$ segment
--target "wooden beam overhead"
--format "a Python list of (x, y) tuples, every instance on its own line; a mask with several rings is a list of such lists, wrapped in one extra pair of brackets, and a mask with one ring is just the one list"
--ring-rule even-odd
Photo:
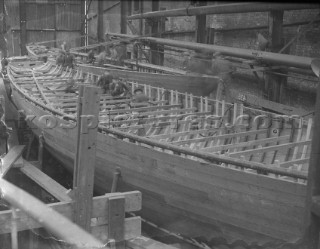
[(319, 8), (319, 4), (305, 4), (273, 3), (250, 2), (248, 3), (241, 3), (223, 4), (206, 6), (194, 7), (188, 7), (184, 8), (167, 10), (163, 11), (149, 12), (141, 14), (137, 14), (127, 17), (131, 20), (136, 19), (152, 18), (161, 17), (191, 16), (196, 15), (219, 14), (241, 13), (258, 12), (262, 12), (276, 10), (289, 10), (312, 9)]
[(281, 65), (290, 67), (294, 67), (304, 69), (311, 69), (311, 63), (314, 58), (307, 57), (282, 54), (247, 49), (222, 46), (208, 44), (204, 44), (184, 41), (175, 40), (159, 38), (151, 37), (144, 37), (142, 38), (138, 36), (128, 35), (113, 33), (107, 33), (108, 35), (113, 36), (134, 39), (134, 38), (149, 42), (153, 42), (158, 44), (176, 47), (193, 50), (200, 50), (214, 53), (219, 51), (222, 55), (229, 56), (237, 57), (239, 58), (256, 60), (269, 63), (273, 65)]

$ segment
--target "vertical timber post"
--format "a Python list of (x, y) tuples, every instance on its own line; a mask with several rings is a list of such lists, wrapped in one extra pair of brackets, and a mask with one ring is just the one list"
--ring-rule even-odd
[(103, 22), (103, 15), (104, 1), (98, 0), (100, 1), (97, 1), (98, 6), (97, 23), (97, 35), (98, 43), (102, 42), (104, 41)]
[[(158, 56), (159, 56), (157, 44), (153, 43), (150, 45), (151, 54), (150, 52), (151, 57), (150, 60), (152, 64), (159, 65), (159, 60)], [(151, 36), (158, 37), (159, 29), (159, 19), (157, 18), (153, 18), (148, 20), (150, 22), (151, 26)], [(151, 1), (152, 7), (152, 11), (159, 11), (160, 7), (160, 1), (158, 0), (153, 0)]]
[(38, 159), (40, 170), (42, 170), (43, 166), (43, 158), (44, 142), (44, 137), (43, 133), (39, 135), (39, 142), (38, 155)]
[(122, 34), (127, 34), (127, 23), (128, 7), (128, 1), (121, 0), (123, 1), (120, 1), (120, 32)]
[[(269, 26), (270, 44), (271, 52), (278, 52), (281, 48), (283, 45), (283, 27), (282, 29), (283, 21), (283, 15), (284, 11), (279, 11), (275, 10), (277, 11), (270, 11), (269, 14)], [(270, 91), (270, 100), (277, 102), (281, 102), (283, 91), (284, 86), (286, 81), (286, 77), (277, 75), (271, 73), (271, 74), (268, 75), (267, 80), (267, 90)], [(276, 72), (280, 73), (283, 71), (275, 70), (273, 71)]]
[(26, 47), (27, 39), (26, 21), (26, 0), (19, 0), (20, 18), (20, 43), (21, 55), (26, 55), (27, 53)]
[(74, 195), (74, 219), (77, 224), (89, 232), (90, 232), (90, 228), (92, 204), (94, 177), (97, 131), (100, 100), (99, 88), (92, 86), (88, 86), (80, 85), (77, 114), (78, 120), (77, 124), (76, 152), (74, 164), (74, 181), (73, 185)]
[(125, 249), (125, 231), (124, 227), (125, 215), (125, 197), (123, 196), (117, 196), (113, 197), (109, 197), (108, 200), (108, 238), (109, 240), (113, 240), (115, 241), (116, 249)]
[(81, 21), (80, 32), (81, 36), (80, 41), (80, 46), (85, 46), (85, 43), (86, 37), (84, 37), (86, 34), (86, 25), (87, 21), (86, 18), (87, 18), (86, 14), (86, 10), (87, 6), (86, 7), (87, 1), (80, 1), (80, 6), (81, 10), (80, 11)]
[[(206, 15), (197, 15), (196, 18), (196, 42), (199, 43), (206, 43), (207, 39), (206, 34)], [(207, 5), (206, 1), (198, 1), (198, 6), (205, 6)]]
[(1, 53), (2, 58), (0, 58), (1, 60), (3, 57), (7, 57), (7, 43), (5, 39), (5, 35), (7, 30), (6, 25), (6, 13), (5, 9), (4, 0), (0, 0), (0, 15), (2, 15), (2, 20), (0, 20), (0, 49), (2, 53), (2, 55)]
[[(163, 48), (155, 43), (151, 43), (150, 46), (151, 53), (151, 57), (150, 60), (152, 64), (159, 65), (163, 65), (164, 57), (164, 53), (163, 55), (164, 50)], [(152, 18), (154, 19), (150, 19), (151, 25), (151, 35), (155, 37), (160, 37), (160, 35), (164, 30), (163, 26), (164, 22), (164, 18)], [(160, 9), (160, 1), (158, 0), (152, 0), (152, 11), (159, 11)]]
[(309, 162), (308, 176), (307, 185), (307, 195), (305, 221), (305, 230), (307, 233), (305, 239), (308, 244), (308, 248), (313, 249), (319, 249), (319, 233), (320, 229), (319, 210), (317, 215), (312, 212), (313, 200), (315, 196), (320, 197), (320, 169), (319, 165), (320, 159), (320, 139), (318, 139), (320, 135), (320, 77), (318, 83), (316, 99), (315, 114), (313, 121), (313, 137), (311, 145), (311, 156)]

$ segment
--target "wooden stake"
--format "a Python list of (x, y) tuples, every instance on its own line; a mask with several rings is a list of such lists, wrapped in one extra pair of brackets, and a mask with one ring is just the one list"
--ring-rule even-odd
[(76, 152), (74, 168), (74, 182), (73, 184), (75, 203), (74, 207), (75, 221), (78, 225), (90, 232), (90, 227), (92, 204), (92, 200), (94, 180), (94, 173), (96, 149), (96, 141), (98, 122), (97, 118), (99, 114), (100, 96), (98, 87), (81, 85), (79, 90), (78, 109), (77, 115), (78, 119), (77, 132)]
[(125, 198), (122, 196), (118, 196), (116, 197), (112, 197), (108, 198), (108, 239), (111, 240), (115, 240), (116, 248), (119, 249), (124, 249), (125, 247), (124, 233), (125, 207)]

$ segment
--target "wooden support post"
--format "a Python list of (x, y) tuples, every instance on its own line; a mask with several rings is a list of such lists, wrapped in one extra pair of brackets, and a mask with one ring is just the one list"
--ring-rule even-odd
[(118, 182), (119, 178), (121, 177), (121, 173), (120, 168), (117, 168), (114, 173), (113, 178), (112, 186), (111, 191), (111, 193), (117, 192)]
[[(207, 39), (206, 34), (206, 15), (197, 15), (196, 18), (196, 42), (201, 43), (206, 43)], [(197, 5), (200, 6), (205, 6), (207, 5), (206, 1), (199, 1)]]
[(81, 25), (80, 30), (81, 28), (80, 32), (82, 37), (81, 36), (80, 42), (80, 46), (85, 46), (85, 43), (86, 37), (84, 37), (87, 23), (86, 17), (85, 12), (86, 14), (86, 7), (87, 7), (86, 5), (87, 1), (80, 1), (81, 3), (80, 2), (81, 10)]
[(97, 118), (99, 115), (100, 99), (99, 88), (92, 86), (87, 86), (81, 85), (79, 91), (78, 108), (77, 115), (78, 119), (76, 145), (76, 152), (74, 168), (74, 182), (73, 184), (75, 205), (74, 206), (75, 222), (88, 231), (90, 231), (90, 226), (92, 205), (92, 201), (94, 178), (94, 173), (96, 150), (96, 141), (98, 121)]
[(114, 240), (116, 245), (116, 249), (124, 249), (125, 247), (124, 233), (125, 233), (124, 229), (125, 213), (125, 198), (122, 196), (118, 196), (116, 197), (112, 197), (108, 198), (108, 239), (110, 240)]
[(97, 25), (97, 35), (98, 43), (104, 41), (103, 22), (103, 11), (104, 1), (97, 1), (98, 7), (96, 8), (98, 8)]
[(29, 160), (31, 151), (32, 144), (35, 138), (35, 137), (34, 133), (31, 133), (29, 137), (27, 148), (26, 156), (26, 160)]
[(122, 34), (126, 34), (127, 32), (127, 23), (128, 7), (128, 1), (120, 1), (120, 16), (121, 14), (120, 21), (120, 33)]
[[(143, 34), (143, 20), (141, 20), (143, 19), (139, 20), (139, 35), (142, 36)], [(144, 10), (143, 9), (144, 5), (143, 0), (138, 0), (139, 2), (139, 13), (142, 14)]]
[[(283, 23), (283, 11), (273, 10), (275, 11), (270, 11), (269, 16), (269, 28), (270, 42), (269, 47), (271, 50), (271, 52), (277, 52), (282, 48), (283, 44), (283, 31), (282, 27)], [(277, 75), (269, 74), (266, 78), (266, 90), (268, 91), (269, 99), (276, 102), (280, 102), (281, 103), (284, 87), (286, 83), (286, 77)], [(277, 70), (275, 70), (275, 72), (280, 72)]]
[(12, 245), (11, 248), (14, 249), (18, 249), (18, 237), (17, 226), (16, 222), (17, 218), (16, 211), (14, 207), (11, 208), (12, 213), (11, 224), (11, 241)]
[(2, 58), (1, 59), (4, 57), (7, 57), (7, 43), (5, 39), (5, 34), (7, 30), (6, 25), (6, 14), (5, 9), (4, 0), (0, 0), (0, 13), (3, 17), (1, 22), (0, 20), (0, 48), (2, 55), (1, 53)]
[(39, 137), (39, 141), (38, 154), (38, 160), (40, 168), (41, 170), (43, 166), (43, 157), (44, 141), (44, 137), (42, 133)]
[[(164, 51), (163, 47), (160, 46), (155, 43), (151, 43), (150, 46), (151, 53), (151, 57), (150, 60), (152, 64), (159, 65), (163, 65), (164, 57)], [(164, 18), (158, 19), (160, 18), (156, 19), (152, 19), (150, 20), (151, 24), (151, 32), (152, 36), (157, 37), (161, 37), (161, 35), (160, 35), (164, 30)], [(158, 0), (152, 0), (152, 11), (159, 11), (160, 9), (160, 1)]]
[(26, 45), (27, 41), (27, 37), (26, 22), (26, 0), (19, 0), (20, 18), (20, 43), (21, 55), (26, 55), (27, 53)]
[[(309, 243), (308, 248), (317, 249), (319, 244), (319, 229), (320, 231), (319, 212), (317, 216), (317, 209), (312, 212), (312, 208), (314, 203), (314, 196), (320, 196), (320, 169), (319, 165), (320, 159), (320, 140), (316, 138), (320, 137), (320, 77), (317, 89), (317, 93), (315, 111), (315, 116), (313, 122), (313, 137), (311, 147), (311, 157), (309, 163), (308, 175), (307, 188), (307, 196), (305, 220), (305, 231), (307, 231), (305, 240)], [(320, 205), (318, 205), (318, 210), (320, 210)]]

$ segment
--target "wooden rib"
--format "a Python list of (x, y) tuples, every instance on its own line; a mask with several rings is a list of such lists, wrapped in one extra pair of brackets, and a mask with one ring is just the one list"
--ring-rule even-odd
[[(306, 138), (304, 139), (309, 140), (310, 138), (311, 132), (312, 122), (313, 122), (312, 118), (309, 118), (308, 121), (307, 129), (306, 134)], [(302, 159), (306, 158), (307, 151), (308, 147), (308, 145), (307, 145), (303, 146), (303, 148), (301, 158)], [(302, 164), (298, 166), (298, 170), (301, 170), (302, 166)]]
[[(298, 132), (297, 137), (297, 141), (295, 142), (299, 142), (301, 140), (302, 132), (303, 125), (303, 121), (301, 118), (299, 121)], [(298, 149), (298, 147), (295, 147), (293, 153), (292, 160), (295, 160), (297, 155)]]
[(39, 85), (35, 76), (33, 72), (32, 71), (33, 78), (36, 85), (42, 97), (47, 104), (50, 104), (50, 102), (47, 98)]

